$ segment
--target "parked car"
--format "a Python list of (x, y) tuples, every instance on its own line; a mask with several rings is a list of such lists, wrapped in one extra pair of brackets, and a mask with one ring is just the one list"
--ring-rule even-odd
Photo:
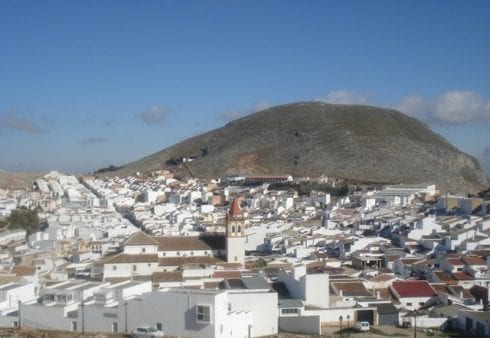
[(140, 338), (149, 338), (164, 337), (164, 333), (161, 331), (154, 328), (150, 326), (139, 326), (134, 329), (132, 333), (137, 337)]
[(354, 327), (355, 327), (356, 330), (361, 331), (368, 331), (370, 330), (370, 326), (369, 322), (365, 321), (360, 321), (356, 323)]

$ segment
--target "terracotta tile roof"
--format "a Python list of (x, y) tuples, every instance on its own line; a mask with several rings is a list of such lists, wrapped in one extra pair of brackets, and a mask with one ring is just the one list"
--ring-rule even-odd
[(474, 298), (472, 294), (470, 293), (468, 289), (466, 289), (459, 285), (448, 286), (449, 291), (455, 296), (458, 297), (465, 299), (469, 299)]
[(241, 272), (237, 270), (215, 270), (212, 277), (215, 278), (240, 278), (241, 276)]
[(467, 264), (470, 265), (481, 265), (486, 266), (487, 264), (486, 260), (483, 257), (479, 256), (466, 256), (461, 259)]
[(223, 261), (219, 258), (210, 256), (201, 257), (195, 256), (190, 256), (186, 257), (161, 257), (159, 260), (159, 266), (181, 266), (193, 264), (201, 265), (214, 265)]
[(490, 256), (490, 249), (482, 249), (480, 250), (473, 250), (472, 253), (476, 255), (483, 256), (481, 257), (486, 257)]
[(443, 283), (430, 283), (431, 287), (438, 293), (442, 293), (449, 294), (451, 293), (449, 289), (447, 284)]
[(339, 294), (341, 290), (343, 294), (343, 296), (364, 297), (372, 297), (373, 295), (366, 289), (365, 285), (361, 282), (334, 282), (330, 283), (339, 291)]
[(219, 289), (220, 283), (221, 282), (204, 282), (203, 284), (203, 288), (206, 289)]
[(457, 280), (463, 281), (466, 280), (474, 280), (474, 277), (473, 277), (465, 272), (455, 272), (451, 275)]
[(420, 258), (400, 258), (400, 260), (403, 264), (410, 265), (418, 261), (420, 261)]
[(413, 264), (416, 266), (427, 266), (434, 265), (436, 263), (434, 259), (424, 259), (419, 261)]
[(441, 282), (448, 284), (457, 284), (457, 282), (455, 278), (450, 274), (444, 271), (437, 271), (433, 273), (439, 280)]
[(109, 278), (105, 278), (104, 281), (109, 282), (111, 284), (117, 284), (128, 280), (128, 277), (107, 277)]
[(394, 304), (400, 304), (392, 292), (392, 291), (389, 287), (387, 288), (375, 289), (374, 292), (375, 295), (378, 291), (380, 295), (380, 297), (381, 299), (385, 300), (389, 300)]
[(14, 266), (11, 271), (11, 273), (16, 275), (17, 276), (32, 276), (36, 274), (36, 267), (32, 266)]
[(153, 283), (166, 282), (178, 282), (183, 281), (182, 272), (178, 271), (174, 271), (170, 272), (154, 272), (152, 276), (152, 281)]
[(457, 258), (447, 258), (446, 261), (452, 265), (455, 266), (465, 265), (464, 261), (460, 258), (459, 257)]
[(374, 277), (369, 281), (382, 282), (387, 281), (397, 278), (393, 275), (387, 274), (381, 274), (379, 275)]
[(436, 295), (435, 291), (430, 285), (427, 281), (396, 281), (392, 283), (392, 287), (395, 291), (401, 298), (420, 297), (431, 297)]
[(116, 255), (115, 255), (105, 261), (106, 264), (110, 264), (141, 263), (157, 263), (158, 261), (158, 255), (156, 254), (127, 254), (121, 253)]
[(225, 268), (233, 269), (237, 269), (241, 267), (241, 264), (239, 263), (229, 263), (224, 260), (217, 258), (217, 260), (215, 264), (218, 266)]
[(131, 246), (150, 245), (157, 245), (158, 243), (153, 239), (143, 232), (142, 231), (138, 231), (128, 238), (123, 244), (125, 246)]
[(158, 244), (158, 251), (173, 251), (196, 250), (225, 250), (226, 248), (225, 236), (215, 235), (208, 236), (166, 236), (152, 237)]
[(238, 198), (234, 198), (234, 199), (231, 204), (229, 209), (228, 214), (230, 217), (235, 218), (241, 216), (241, 212), (240, 203)]
[(326, 266), (326, 262), (324, 261), (313, 261), (315, 262), (308, 263), (306, 266), (307, 270), (311, 270), (325, 267)]
[(400, 255), (386, 255), (382, 258), (387, 262), (393, 262), (399, 259), (400, 257)]

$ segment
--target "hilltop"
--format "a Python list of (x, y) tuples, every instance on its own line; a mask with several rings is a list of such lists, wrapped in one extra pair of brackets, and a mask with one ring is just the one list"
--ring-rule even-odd
[[(123, 175), (166, 168), (182, 175), (188, 175), (190, 170), (196, 177), (222, 177), (228, 174), (273, 174), (286, 173), (295, 176), (314, 176), (325, 175), (371, 182), (412, 184), (434, 182), (444, 191), (465, 193), (482, 191), (488, 184), (479, 163), (476, 159), (460, 151), (421, 121), (394, 110), (360, 105), (337, 105), (318, 102), (302, 102), (273, 107), (235, 120), (222, 127), (191, 138), (125, 166), (112, 174)], [(183, 165), (181, 161), (183, 157), (195, 159)]]
[(15, 188), (31, 188), (34, 181), (43, 175), (40, 173), (35, 173), (15, 172), (5, 171), (0, 169), (0, 189)]

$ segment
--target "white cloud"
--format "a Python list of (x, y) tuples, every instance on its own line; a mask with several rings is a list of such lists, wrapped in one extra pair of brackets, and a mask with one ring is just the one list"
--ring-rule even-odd
[(145, 123), (150, 124), (156, 124), (163, 123), (166, 117), (167, 110), (165, 108), (154, 105), (150, 106), (146, 109), (146, 110), (141, 113), (137, 114)]
[(486, 120), (490, 120), (490, 102), (486, 101), (476, 93), (471, 91), (449, 91), (433, 99), (428, 99), (418, 95), (414, 95), (403, 98), (398, 105), (395, 106), (395, 109), (414, 116), (422, 116), (428, 119), (436, 122), (453, 123), (453, 124), (470, 122)]
[(237, 111), (232, 109), (229, 109), (219, 114), (220, 117), (228, 122), (230, 122), (239, 118), (243, 116), (242, 115), (241, 113)]
[(434, 109), (431, 115), (435, 119), (443, 122), (460, 123), (486, 119), (490, 119), (490, 102), (486, 102), (482, 97), (475, 93), (470, 91), (450, 91), (437, 98), (434, 105)]
[(400, 103), (394, 107), (397, 110), (405, 113), (412, 116), (418, 116), (430, 110), (430, 103), (420, 96), (416, 95), (412, 95), (402, 99)]
[(260, 102), (258, 102), (255, 106), (255, 107), (254, 111), (256, 112), (268, 109), (269, 107), (270, 109), (270, 105), (266, 102), (262, 101)]
[(327, 103), (344, 104), (359, 104), (363, 105), (371, 103), (369, 99), (371, 95), (366, 93), (361, 93), (341, 90), (339, 91), (333, 91), (329, 93), (324, 97), (317, 98), (317, 100)]

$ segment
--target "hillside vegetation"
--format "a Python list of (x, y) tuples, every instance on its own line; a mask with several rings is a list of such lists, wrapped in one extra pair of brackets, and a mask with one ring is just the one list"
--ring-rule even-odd
[(10, 229), (25, 229), (28, 235), (34, 232), (38, 231), (41, 222), (39, 218), (36, 210), (29, 209), (22, 207), (12, 210), (11, 214), (6, 218), (0, 218), (0, 227), (7, 227)]
[[(222, 177), (228, 174), (290, 174), (294, 176), (315, 176), (326, 175), (355, 180), (372, 182), (416, 184), (434, 182), (444, 191), (465, 193), (481, 191), (489, 185), (477, 160), (461, 152), (439, 135), (431, 131), (427, 125), (414, 118), (393, 110), (367, 106), (335, 105), (316, 102), (303, 102), (275, 107), (249, 115), (231, 122), (222, 127), (194, 137), (127, 165), (112, 175), (124, 175), (167, 168), (181, 175), (194, 175), (198, 177)], [(181, 163), (183, 158), (194, 158), (192, 162)]]

